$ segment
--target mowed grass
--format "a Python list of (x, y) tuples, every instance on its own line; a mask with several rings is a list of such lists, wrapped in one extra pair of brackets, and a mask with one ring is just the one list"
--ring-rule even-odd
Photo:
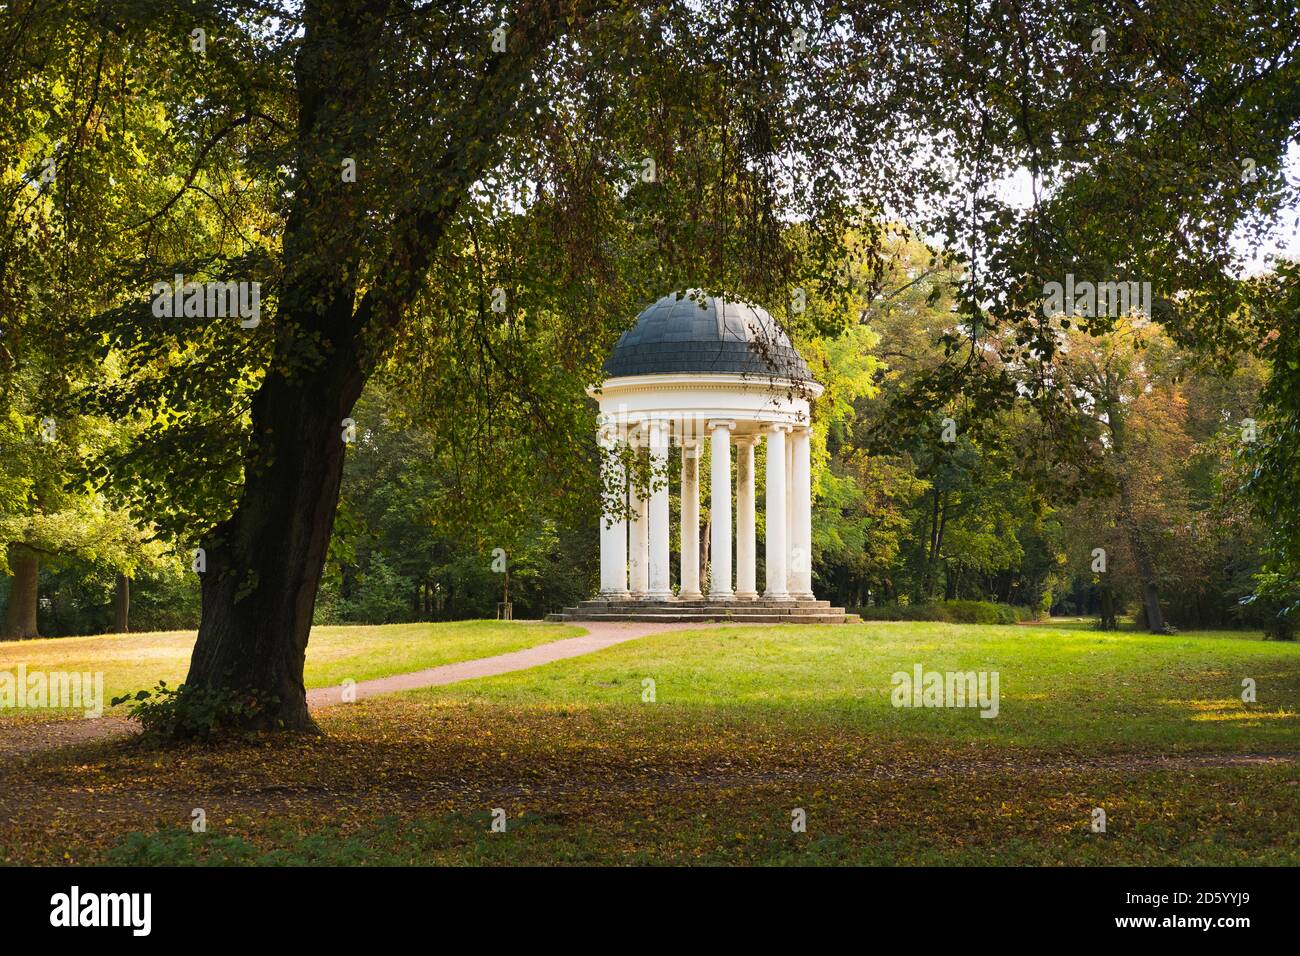
[[(308, 688), (336, 685), (349, 678), (358, 681), (514, 651), (582, 633), (574, 626), (533, 622), (464, 621), (460, 622), (317, 627), (311, 631), (305, 666), (305, 683)], [(29, 671), (103, 672), (106, 707), (110, 698), (154, 686), (160, 679), (175, 687), (184, 680), (195, 638), (194, 632), (165, 632), (0, 642), (0, 670), (15, 674), (20, 663)], [(0, 719), (22, 716), (42, 720), (57, 712), (45, 709), (31, 711), (0, 707)]]
[[(870, 623), (851, 626), (728, 627), (663, 633), (531, 670), (322, 709), (315, 715), (327, 735), (158, 750), (123, 743), (99, 744), (0, 765), (0, 862), (235, 865), (528, 864), (1300, 865), (1300, 723), (1300, 647), (1229, 632), (1153, 636), (1072, 628)], [(891, 675), (919, 663), (927, 670), (999, 671), (999, 716), (984, 720), (977, 709), (897, 709), (890, 703)], [(1258, 702), (1241, 701), (1241, 680), (1255, 680)], [(206, 812), (207, 833), (190, 829), (195, 807)], [(1106, 833), (1090, 828), (1097, 807), (1107, 811)], [(506, 832), (491, 829), (495, 810), (505, 813)], [(807, 819), (802, 833), (790, 826), (796, 809)]]
[[(907, 622), (837, 626), (733, 627), (668, 633), (617, 646), (599, 654), (498, 677), (412, 692), (423, 700), (470, 700), (519, 706), (633, 706), (691, 711), (702, 721), (776, 721), (799, 726), (837, 725), (861, 733), (897, 740), (936, 739), (960, 743), (1061, 748), (1090, 752), (1136, 750), (1265, 752), (1300, 749), (1300, 644), (1271, 642), (1248, 632), (1192, 632), (1169, 636), (1037, 626), (1000, 627)], [(998, 716), (984, 719), (978, 709), (893, 707), (894, 673), (912, 674), (917, 663), (927, 671), (998, 672)], [(1255, 703), (1243, 702), (1243, 680), (1254, 680)], [(654, 704), (642, 704), (649, 682), (653, 680)]]

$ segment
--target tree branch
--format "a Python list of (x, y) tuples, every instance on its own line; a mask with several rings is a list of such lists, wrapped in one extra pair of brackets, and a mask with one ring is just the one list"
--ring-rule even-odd
[(127, 231), (131, 232), (153, 223), (163, 216), (180, 198), (189, 188), (197, 176), (207, 155), (223, 138), (236, 129), (248, 124), (256, 117), (266, 119), (265, 115), (246, 112), (240, 117), (234, 120), (207, 140), (200, 149), (190, 171), (180, 189), (176, 191), (156, 213), (129, 227)]

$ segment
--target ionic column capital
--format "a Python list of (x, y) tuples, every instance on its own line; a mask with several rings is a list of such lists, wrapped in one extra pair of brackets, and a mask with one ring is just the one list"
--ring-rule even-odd
[(732, 431), (738, 426), (735, 420), (710, 420), (706, 423), (706, 427), (711, 431), (715, 431), (719, 429), (724, 429)]

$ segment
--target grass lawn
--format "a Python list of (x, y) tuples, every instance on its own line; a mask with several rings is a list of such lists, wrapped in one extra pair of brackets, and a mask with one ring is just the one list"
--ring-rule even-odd
[[(728, 628), (667, 634), (554, 666), (418, 692), (428, 700), (470, 700), (500, 704), (639, 706), (645, 678), (654, 680), (657, 705), (695, 712), (699, 719), (778, 723), (809, 728), (838, 727), (884, 739), (1104, 750), (1300, 750), (1300, 644), (1277, 644), (1243, 632), (1190, 632), (1172, 637), (1068, 628), (980, 626), (908, 622), (877, 622), (841, 627)], [(920, 663), (928, 671), (998, 671), (1001, 703), (997, 718), (985, 719), (974, 709), (896, 708), (891, 705), (892, 675)], [(1243, 678), (1255, 680), (1257, 703), (1247, 705), (1241, 699)]]
[[(884, 622), (849, 626), (733, 627), (664, 633), (533, 670), (329, 708), (316, 715), (328, 736), (160, 751), (106, 743), (0, 765), (0, 862), (294, 863), (1133, 864), (1300, 864), (1300, 645), (1271, 643), (1246, 633), (1108, 634), (1075, 627), (1000, 627)], [(890, 675), (918, 663), (928, 670), (998, 670), (1000, 715), (984, 720), (975, 709), (893, 708)], [(1241, 680), (1256, 681), (1257, 703), (1241, 702)], [(494, 807), (506, 812), (506, 833), (490, 832)], [(207, 833), (191, 832), (193, 809), (205, 810)], [(1092, 811), (1106, 810), (1106, 833), (1091, 831)], [(806, 813), (807, 832), (791, 831), (794, 810)], [(655, 702), (642, 700), (647, 677), (654, 681)]]
[[(578, 627), (532, 622), (465, 621), (452, 623), (314, 627), (307, 650), (305, 681), (307, 688), (335, 685), (349, 678), (359, 681), (512, 651), (581, 634)], [(184, 681), (195, 639), (194, 632), (165, 632), (0, 642), (0, 670), (15, 673), (20, 662), (30, 671), (103, 672), (106, 703), (113, 697), (155, 685), (161, 679), (174, 686)], [(0, 718), (49, 719), (50, 710), (28, 711), (0, 707)]]

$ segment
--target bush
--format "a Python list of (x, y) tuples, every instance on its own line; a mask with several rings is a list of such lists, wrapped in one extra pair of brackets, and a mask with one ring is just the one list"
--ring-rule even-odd
[(923, 604), (921, 605), (894, 605), (870, 606), (853, 609), (863, 620), (903, 621), (951, 621), (940, 604)]
[(112, 706), (129, 702), (128, 718), (139, 722), (146, 738), (155, 741), (207, 740), (224, 733), (241, 732), (257, 726), (278, 701), (275, 696), (259, 697), (256, 692), (225, 688), (215, 689), (199, 688), (183, 684), (173, 689), (161, 680), (153, 690), (141, 690), (134, 694), (112, 699)]
[(863, 607), (854, 610), (865, 620), (922, 621), (974, 624), (1012, 625), (1024, 620), (1033, 620), (1033, 611), (1028, 608), (983, 601), (957, 600), (913, 605), (898, 605)]
[(951, 619), (959, 623), (982, 624), (1012, 624), (1016, 623), (1014, 614), (1009, 607), (1005, 608), (1006, 614), (1001, 613), (1000, 606), (989, 602), (966, 600), (943, 602), (946, 608), (952, 616)]

